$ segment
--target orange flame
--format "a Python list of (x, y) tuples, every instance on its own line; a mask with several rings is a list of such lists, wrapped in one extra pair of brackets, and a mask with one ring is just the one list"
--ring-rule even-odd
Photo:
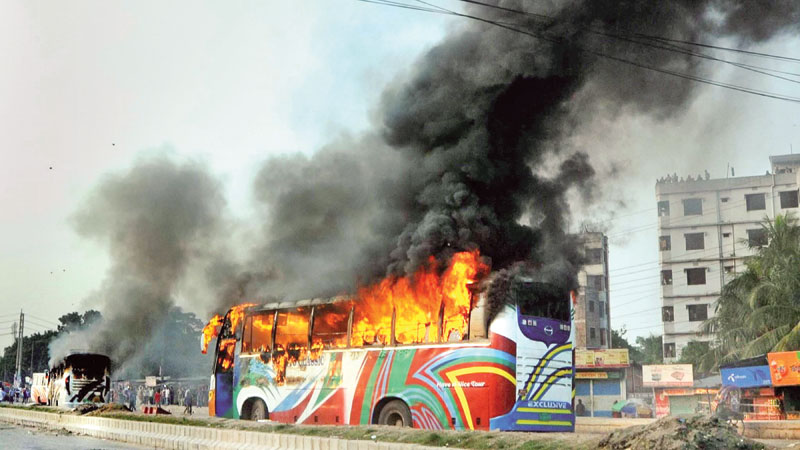
[(218, 328), (222, 323), (222, 318), (220, 315), (216, 315), (210, 319), (208, 323), (204, 328), (202, 332), (202, 348), (201, 350), (203, 354), (206, 354), (210, 341), (218, 335)]
[(437, 263), (432, 256), (427, 266), (420, 269), (411, 277), (388, 277), (373, 285), (360, 288), (356, 298), (357, 303), (352, 334), (352, 345), (389, 344), (393, 310), (395, 315), (395, 340), (399, 344), (460, 340), (466, 337), (470, 303), (469, 285), (488, 272), (488, 266), (482, 262), (478, 251), (455, 253), (448, 268), (440, 277), (437, 270)]
[[(469, 286), (488, 273), (489, 268), (481, 259), (479, 251), (457, 252), (452, 258), (449, 267), (440, 275), (436, 261), (433, 257), (412, 276), (401, 277), (390, 276), (374, 284), (358, 288), (356, 295), (344, 301), (316, 306), (310, 350), (308, 333), (310, 308), (302, 308), (279, 312), (277, 319), (278, 332), (272, 349), (272, 360), (281, 383), (286, 365), (310, 357), (317, 360), (324, 349), (347, 347), (347, 328), (353, 314), (350, 345), (357, 347), (368, 345), (386, 345), (392, 342), (391, 330), (393, 320), (395, 331), (394, 341), (399, 344), (452, 341), (467, 338), (471, 298)], [(253, 336), (261, 333), (268, 348), (271, 343), (265, 340), (273, 325), (271, 312), (256, 313), (252, 322)], [(254, 304), (242, 304), (230, 309), (231, 331), (235, 329), (244, 316), (244, 310)], [(204, 330), (204, 346), (217, 334), (216, 328), (222, 321), (215, 315)], [(253, 344), (243, 347), (243, 351), (264, 351), (269, 349)], [(225, 339), (225, 351), (229, 345)], [(267, 314), (263, 318), (257, 314)]]

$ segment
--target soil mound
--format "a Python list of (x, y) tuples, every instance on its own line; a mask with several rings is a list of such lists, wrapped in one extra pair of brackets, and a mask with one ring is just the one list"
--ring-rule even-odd
[(738, 449), (742, 450), (759, 449), (764, 449), (764, 445), (742, 437), (733, 426), (715, 417), (696, 415), (688, 417), (668, 417), (660, 419), (652, 424), (632, 427), (615, 431), (600, 441), (598, 449), (607, 450), (648, 450), (652, 449), (683, 450), (697, 449), (712, 450), (723, 450)]

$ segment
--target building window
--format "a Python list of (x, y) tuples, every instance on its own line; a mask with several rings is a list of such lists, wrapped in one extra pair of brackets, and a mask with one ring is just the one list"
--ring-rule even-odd
[(588, 304), (589, 308), (589, 312), (594, 312), (594, 301), (589, 301)]
[(660, 236), (659, 241), (659, 247), (660, 251), (667, 251), (671, 250), (671, 240), (670, 236)]
[(765, 193), (758, 193), (756, 194), (746, 194), (745, 197), (746, 203), (746, 207), (747, 211), (762, 210), (766, 210)]
[(688, 233), (684, 234), (686, 247), (686, 250), (697, 250), (704, 249), (704, 233)]
[(668, 216), (670, 215), (670, 210), (669, 201), (659, 201), (658, 204), (658, 213), (659, 217)]
[(788, 208), (798, 208), (798, 190), (793, 190), (791, 191), (786, 191), (780, 192), (780, 198), (781, 208), (785, 209)]
[(730, 232), (726, 232), (721, 235), (725, 238), (729, 238), (731, 235), (731, 233)]
[(605, 303), (601, 301), (601, 302), (598, 303), (598, 305), (599, 311), (598, 309), (599, 314), (601, 317), (604, 316), (605, 307)]
[(596, 337), (595, 328), (590, 328), (590, 339), (592, 340), (596, 339)]
[(665, 343), (664, 346), (664, 357), (667, 358), (674, 358), (675, 356), (675, 343)]
[(703, 321), (708, 318), (708, 304), (698, 304), (696, 305), (687, 305), (687, 308), (690, 322)]
[(684, 216), (695, 215), (702, 215), (702, 199), (698, 198), (691, 198), (689, 199), (685, 199), (682, 201), (684, 210)]
[(726, 265), (728, 266), (724, 266), (725, 273), (728, 274), (733, 274), (735, 270), (735, 267), (731, 265)]
[(760, 247), (758, 248), (768, 245), (768, 239), (767, 235), (766, 230), (762, 229), (753, 229), (747, 230), (748, 238), (748, 243), (751, 248)]
[(721, 197), (720, 200), (723, 203), (727, 203), (729, 199), (728, 197)]
[(662, 321), (665, 322), (673, 322), (674, 320), (674, 307), (672, 306), (664, 306), (666, 307), (662, 307)]
[(588, 275), (587, 278), (587, 283), (589, 287), (597, 291), (604, 291), (605, 289), (604, 276), (600, 275)]
[(606, 345), (606, 331), (604, 328), (600, 328), (600, 343), (602, 346)]
[(599, 248), (586, 249), (586, 265), (602, 264), (603, 260), (603, 249)]
[(668, 285), (672, 285), (672, 270), (662, 270), (661, 273), (661, 284), (665, 286)]
[(706, 284), (706, 268), (697, 268), (685, 269), (687, 277), (687, 285), (702, 285)]

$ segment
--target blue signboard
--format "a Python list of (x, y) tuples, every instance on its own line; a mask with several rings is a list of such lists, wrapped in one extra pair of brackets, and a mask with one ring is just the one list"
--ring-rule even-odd
[(754, 387), (765, 387), (771, 385), (769, 366), (765, 365), (761, 366), (742, 367), (732, 368), (721, 368), (721, 376), (723, 385), (733, 386), (741, 388)]

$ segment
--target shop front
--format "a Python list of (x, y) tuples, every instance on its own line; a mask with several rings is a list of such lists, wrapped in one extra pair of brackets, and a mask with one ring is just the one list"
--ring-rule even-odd
[(629, 366), (628, 349), (602, 349), (598, 350), (576, 349), (575, 354), (576, 373), (575, 378), (575, 403), (581, 407), (576, 407), (576, 414), (593, 417), (613, 417), (612, 406), (617, 402), (626, 398), (625, 369)]
[(783, 418), (790, 420), (800, 420), (800, 352), (794, 351), (789, 352), (776, 352), (767, 354), (767, 359), (770, 377), (775, 394), (777, 406), (781, 411)]
[(737, 407), (746, 421), (759, 420), (781, 420), (786, 418), (782, 410), (780, 394), (773, 387), (767, 355), (756, 357), (720, 366), (723, 389), (715, 404), (717, 409), (720, 404), (733, 409)]
[(642, 365), (642, 376), (643, 386), (653, 389), (656, 417), (663, 417), (673, 414), (673, 407), (676, 411), (686, 411), (693, 412), (696, 407), (696, 399), (686, 399), (677, 397), (695, 397), (693, 386), (693, 370), (691, 364), (676, 364), (672, 365)]

